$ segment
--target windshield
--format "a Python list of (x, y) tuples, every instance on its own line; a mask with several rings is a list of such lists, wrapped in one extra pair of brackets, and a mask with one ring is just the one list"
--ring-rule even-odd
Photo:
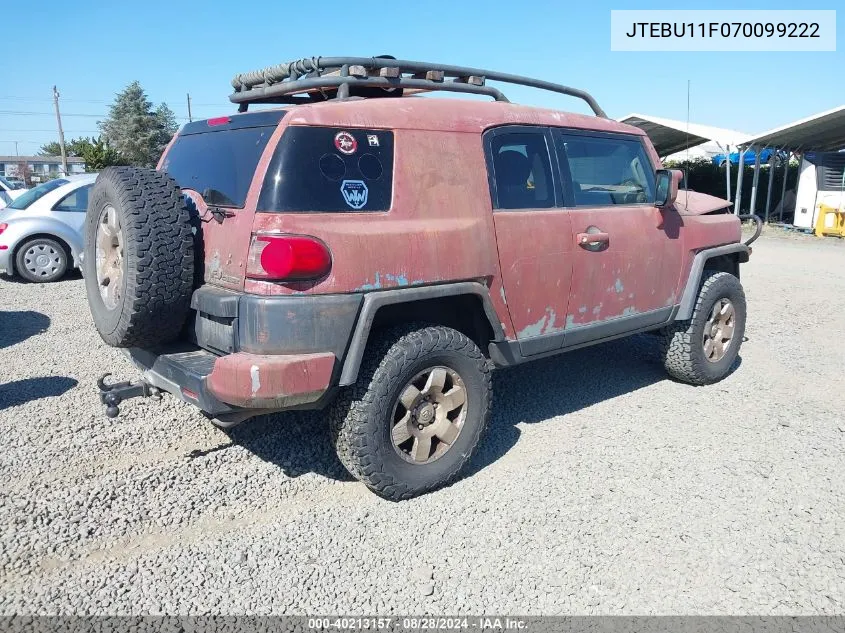
[(12, 182), (0, 176), (0, 182), (7, 188), (13, 190), (20, 189), (24, 188), (23, 185), (18, 182)]
[(30, 190), (14, 200), (8, 205), (7, 209), (25, 209), (33, 203), (48, 193), (70, 182), (64, 179), (54, 179)]
[(209, 205), (240, 208), (244, 206), (247, 193), (262, 153), (276, 125), (184, 134), (178, 136), (165, 158), (161, 168), (170, 174), (183, 189), (190, 189), (198, 192)]

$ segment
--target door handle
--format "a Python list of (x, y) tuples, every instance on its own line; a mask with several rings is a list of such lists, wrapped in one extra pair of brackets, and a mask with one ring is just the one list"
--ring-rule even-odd
[(609, 233), (603, 232), (598, 232), (586, 233), (576, 233), (576, 238), (579, 246), (586, 247), (594, 247), (601, 244), (605, 244), (609, 243), (610, 237)]

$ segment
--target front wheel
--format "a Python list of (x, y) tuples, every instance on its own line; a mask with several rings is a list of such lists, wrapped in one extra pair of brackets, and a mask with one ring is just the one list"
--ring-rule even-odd
[(350, 473), (382, 497), (393, 500), (407, 499), (427, 492), (453, 481), (470, 458), (488, 421), (491, 406), (492, 384), (488, 363), (478, 347), (463, 334), (450, 328), (434, 326), (408, 331), (392, 331), (381, 336), (366, 354), (357, 383), (338, 398), (331, 412), (332, 437), (340, 460)]
[(704, 278), (691, 319), (675, 323), (661, 331), (661, 350), (665, 366), (669, 374), (678, 380), (695, 385), (709, 384), (723, 379), (730, 371), (738, 355), (744, 336), (746, 317), (746, 301), (743, 289), (738, 279), (729, 273), (706, 270)]

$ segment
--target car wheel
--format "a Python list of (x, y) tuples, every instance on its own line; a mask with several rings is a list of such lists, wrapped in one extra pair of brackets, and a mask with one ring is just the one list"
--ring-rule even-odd
[(662, 331), (661, 350), (664, 364), (669, 374), (678, 380), (695, 385), (703, 385), (719, 381), (729, 373), (738, 355), (744, 336), (746, 317), (746, 301), (743, 289), (738, 279), (729, 273), (705, 270), (704, 278), (691, 319), (677, 322)]
[(340, 395), (334, 404), (330, 416), (333, 440), (339, 459), (350, 473), (382, 497), (392, 500), (407, 499), (427, 492), (453, 481), (470, 458), (489, 419), (492, 395), (491, 373), (487, 361), (477, 346), (462, 333), (447, 327), (425, 327), (414, 330), (393, 330), (382, 335), (367, 352), (356, 384)]
[(68, 267), (69, 255), (64, 246), (54, 239), (38, 237), (23, 243), (17, 250), (15, 260), (16, 271), (22, 278), (32, 282), (54, 282), (64, 276)]

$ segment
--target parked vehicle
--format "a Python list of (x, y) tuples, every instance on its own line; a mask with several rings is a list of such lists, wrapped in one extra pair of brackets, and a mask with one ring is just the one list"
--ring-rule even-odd
[[(738, 269), (751, 255), (728, 201), (689, 191), (676, 200), (680, 172), (664, 170), (647, 136), (637, 128), (609, 120), (589, 93), (551, 83), (490, 71), (379, 58), (313, 58), (235, 77), (232, 97), (241, 113), (186, 124), (169, 145), (156, 171), (127, 168), (105, 169), (92, 191), (86, 223), (85, 281), (91, 311), (100, 336), (110, 345), (124, 348), (143, 374), (138, 381), (109, 384), (100, 379), (101, 399), (112, 417), (126, 398), (169, 392), (226, 427), (268, 411), (328, 407), (335, 450), (347, 470), (385, 498), (404, 499), (453, 481), (475, 450), (491, 412), (491, 368), (509, 366), (639, 332), (657, 330), (666, 368), (674, 378), (700, 386), (722, 379), (731, 370), (743, 339), (747, 309)], [(585, 100), (597, 116), (586, 116), (511, 104), (487, 80), (534, 86)], [(494, 102), (408, 97), (421, 89), (492, 95)], [(284, 103), (284, 108), (248, 112), (249, 103)]]
[(26, 191), (25, 185), (20, 181), (16, 179), (8, 179), (0, 176), (0, 209), (4, 208), (14, 200)]
[(0, 212), (0, 269), (33, 282), (51, 282), (62, 278), (68, 269), (77, 268), (83, 248), (81, 231), (84, 223), (89, 194), (98, 174), (84, 174), (55, 179), (25, 191)]

